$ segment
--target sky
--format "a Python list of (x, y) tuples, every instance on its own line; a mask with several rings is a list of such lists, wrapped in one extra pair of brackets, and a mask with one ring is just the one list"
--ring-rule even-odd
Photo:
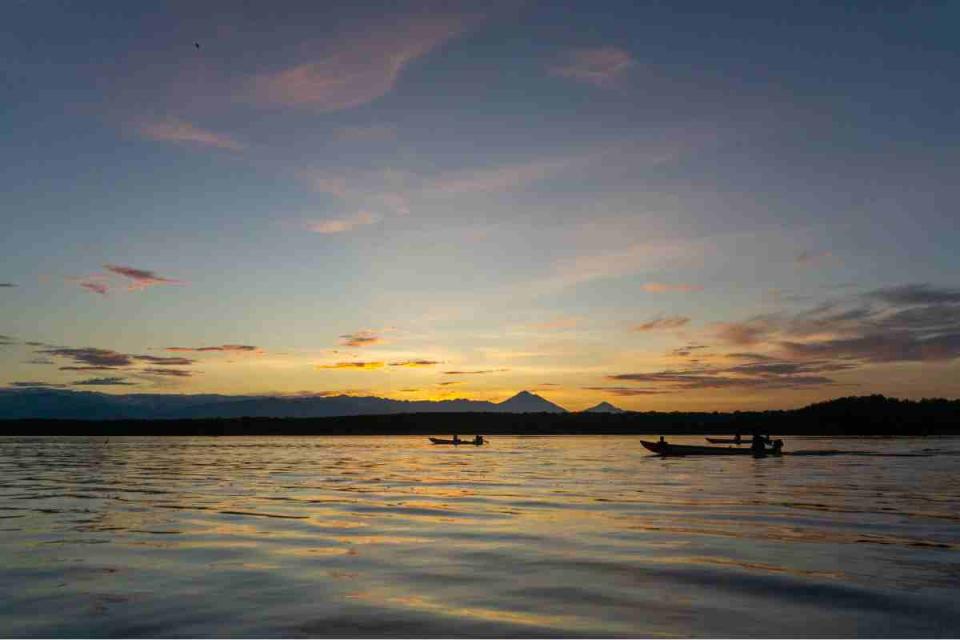
[(605, 400), (635, 410), (717, 410), (791, 407), (843, 395), (960, 396), (960, 235), (956, 202), (960, 201), (960, 47), (957, 2), (530, 2), (168, 2), (9, 2), (0, 42), (0, 387), (43, 386), (114, 393), (353, 394), (409, 399), (473, 398), (499, 401), (525, 388), (573, 410)]

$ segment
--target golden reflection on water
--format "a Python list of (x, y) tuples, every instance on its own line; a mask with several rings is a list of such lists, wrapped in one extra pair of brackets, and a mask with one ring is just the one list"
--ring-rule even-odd
[[(297, 635), (299, 629), (334, 629), (351, 636), (362, 622), (371, 636), (412, 629), (439, 636), (476, 635), (753, 635), (775, 627), (785, 635), (864, 634), (931, 635), (960, 619), (954, 591), (959, 579), (950, 557), (960, 545), (954, 514), (960, 513), (960, 487), (955, 483), (960, 441), (941, 442), (942, 455), (925, 459), (922, 467), (909, 458), (658, 459), (647, 455), (634, 437), (497, 438), (487, 447), (460, 452), (410, 438), (135, 438), (111, 440), (110, 445), (84, 438), (8, 439), (0, 441), (0, 565), (13, 579), (0, 581), (0, 620), (12, 635)], [(863, 447), (863, 443), (797, 439), (793, 448)], [(911, 442), (869, 443), (881, 452), (910, 450)], [(97, 594), (138, 593), (123, 608)], [(27, 615), (40, 607), (50, 613), (47, 622)], [(137, 632), (130, 620), (156, 625)], [(833, 612), (820, 620), (809, 611), (821, 609)]]

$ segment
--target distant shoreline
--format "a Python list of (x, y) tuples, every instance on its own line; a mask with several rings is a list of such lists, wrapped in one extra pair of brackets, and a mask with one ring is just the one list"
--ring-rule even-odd
[(154, 419), (0, 419), (0, 435), (155, 436), (201, 436), (412, 435), (460, 434), (465, 437), (474, 435), (701, 435), (742, 433), (746, 438), (755, 430), (776, 435), (846, 436), (917, 436), (960, 435), (960, 402), (943, 400), (914, 402), (871, 396), (856, 398), (844, 398), (793, 410), (753, 412), (734, 412), (512, 413), (463, 412), (451, 413), (405, 413), (305, 418), (246, 417), (236, 418)]

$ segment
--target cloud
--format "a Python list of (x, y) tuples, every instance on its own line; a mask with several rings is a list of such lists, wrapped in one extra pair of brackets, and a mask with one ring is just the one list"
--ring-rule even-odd
[(132, 356), (107, 349), (89, 348), (55, 348), (38, 350), (39, 353), (70, 359), (79, 365), (85, 366), (104, 367), (112, 368), (129, 366), (133, 364)]
[(747, 346), (754, 345), (763, 341), (775, 330), (768, 318), (755, 318), (741, 322), (731, 322), (718, 324), (715, 329), (715, 337), (725, 343), (740, 346)]
[(703, 287), (698, 285), (684, 284), (671, 284), (656, 282), (649, 282), (642, 285), (642, 289), (647, 292), (653, 293), (676, 292), (695, 292), (702, 291)]
[(437, 361), (422, 359), (418, 359), (416, 360), (410, 360), (394, 362), (389, 363), (389, 366), (394, 367), (409, 367), (413, 368), (434, 366), (441, 363)]
[(796, 363), (782, 363), (778, 365), (757, 365), (755, 370), (748, 366), (728, 368), (707, 367), (639, 373), (629, 373), (610, 375), (608, 379), (620, 382), (637, 382), (654, 386), (645, 388), (668, 392), (674, 392), (711, 389), (792, 389), (834, 385), (835, 381), (818, 373), (823, 370), (817, 367)]
[(355, 348), (370, 346), (383, 342), (382, 338), (371, 331), (367, 330), (363, 330), (350, 334), (345, 334), (340, 336), (340, 344), (344, 346), (357, 347)]
[(826, 358), (851, 360), (864, 363), (915, 362), (949, 361), (960, 357), (960, 290), (936, 287), (925, 284), (910, 284), (877, 289), (831, 302), (791, 316), (780, 317), (777, 336), (771, 339), (775, 346), (795, 358)]
[(158, 275), (153, 271), (138, 269), (126, 266), (107, 264), (103, 267), (113, 273), (120, 275), (133, 281), (128, 288), (132, 291), (145, 289), (151, 286), (169, 284), (184, 284), (184, 282), (176, 280), (165, 278)]
[(333, 234), (342, 233), (362, 226), (371, 225), (379, 221), (378, 217), (366, 211), (360, 211), (352, 216), (341, 218), (334, 218), (317, 221), (307, 222), (307, 228), (311, 231), (323, 234)]
[(10, 382), (8, 386), (19, 388), (51, 388), (55, 389), (64, 388), (68, 385), (36, 381), (17, 381), (15, 382)]
[(185, 143), (234, 151), (240, 151), (245, 147), (233, 137), (225, 134), (202, 129), (188, 122), (174, 118), (165, 119), (143, 122), (138, 125), (136, 129), (140, 136), (149, 140), (181, 144)]
[(665, 330), (681, 328), (690, 322), (690, 318), (683, 316), (676, 315), (664, 317), (659, 316), (647, 322), (632, 327), (632, 331), (642, 332), (646, 332), (658, 330)]
[(187, 370), (179, 369), (149, 368), (145, 368), (140, 371), (145, 374), (173, 377), (191, 377), (195, 373)]
[(635, 61), (627, 51), (621, 48), (613, 46), (578, 49), (568, 52), (562, 62), (549, 68), (551, 74), (600, 87), (612, 87), (635, 65)]
[(108, 284), (102, 281), (91, 279), (87, 279), (83, 280), (79, 280), (77, 285), (93, 293), (101, 295), (106, 295), (109, 290)]
[(360, 106), (378, 99), (390, 92), (405, 67), (460, 33), (464, 26), (463, 21), (454, 16), (422, 15), (395, 18), (389, 22), (328, 40), (311, 59), (296, 65), (255, 76), (251, 82), (250, 93), (256, 103), (270, 106), (307, 108), (321, 112), (331, 112)]
[(447, 381), (443, 382), (436, 383), (437, 385), (438, 386), (450, 386), (463, 384), (463, 382), (461, 381)]
[(18, 285), (13, 283), (5, 282), (0, 282), (0, 288), (13, 288), (18, 287)]
[(476, 370), (454, 370), (441, 372), (445, 375), (480, 375), (496, 373), (509, 371), (509, 369), (503, 368), (498, 369)]
[(133, 357), (137, 360), (153, 364), (167, 366), (175, 365), (182, 366), (193, 365), (196, 361), (188, 358), (178, 357), (170, 357), (146, 355), (137, 355)]
[(692, 355), (694, 351), (710, 348), (706, 345), (698, 344), (689, 344), (672, 350), (667, 355), (674, 357), (688, 357)]
[(59, 370), (64, 371), (97, 371), (116, 370), (122, 367), (110, 366), (105, 366), (91, 365), (89, 366), (63, 366), (59, 367)]
[(15, 344), (17, 343), (16, 339), (10, 336), (0, 335), (0, 345), (4, 345)]
[(251, 345), (233, 344), (223, 344), (225, 345), (196, 347), (182, 347), (174, 346), (165, 348), (166, 351), (175, 352), (256, 352), (258, 353), (262, 351), (259, 347)]
[(606, 392), (613, 395), (626, 397), (633, 396), (638, 396), (655, 395), (669, 393), (670, 391), (660, 389), (650, 388), (625, 387), (621, 386), (594, 386), (592, 387), (584, 387), (585, 390)]
[(56, 363), (50, 359), (42, 358), (35, 358), (30, 360), (24, 361), (25, 364), (42, 365), (53, 365)]
[(949, 304), (960, 304), (960, 289), (952, 289), (938, 288), (925, 284), (908, 284), (894, 287), (877, 289), (866, 294), (866, 298), (873, 298), (889, 304), (901, 306), (936, 304), (942, 303)]
[(386, 364), (381, 361), (350, 361), (348, 362), (342, 362), (326, 365), (317, 365), (317, 369), (332, 369), (365, 370), (371, 370), (383, 368)]
[(92, 378), (73, 382), (72, 385), (77, 386), (133, 386), (137, 384), (119, 377), (103, 377), (99, 378)]

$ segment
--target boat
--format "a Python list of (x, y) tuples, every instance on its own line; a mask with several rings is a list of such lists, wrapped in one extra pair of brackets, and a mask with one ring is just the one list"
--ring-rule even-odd
[(717, 438), (707, 437), (705, 438), (709, 443), (720, 444), (734, 444), (738, 445), (743, 444), (748, 444), (751, 442), (751, 438), (742, 438), (738, 440), (734, 438)]
[(753, 455), (757, 457), (762, 457), (768, 455), (780, 455), (782, 445), (776, 445), (765, 449), (761, 452), (754, 452), (751, 448), (703, 446), (695, 445), (681, 445), (668, 443), (664, 441), (654, 442), (641, 440), (641, 444), (650, 451), (659, 455), (664, 456), (709, 455)]
[(428, 437), (432, 444), (439, 445), (452, 445), (456, 446), (461, 445), (470, 445), (479, 446), (486, 443), (486, 439), (478, 443), (472, 439), (460, 440), (455, 441), (451, 439), (447, 439)]

